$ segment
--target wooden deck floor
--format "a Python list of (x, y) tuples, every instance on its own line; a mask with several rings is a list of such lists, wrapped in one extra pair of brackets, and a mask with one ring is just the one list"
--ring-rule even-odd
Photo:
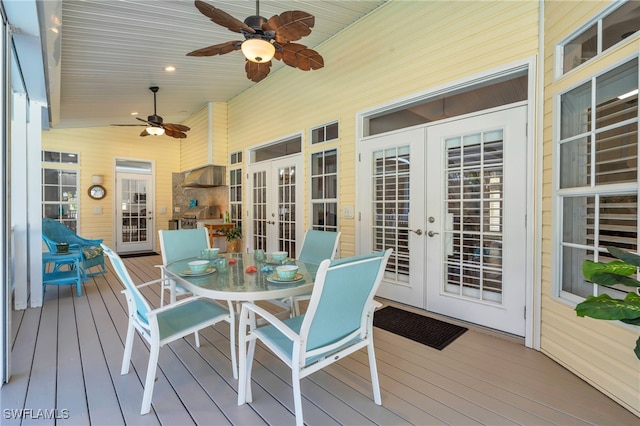
[[(221, 324), (202, 333), (200, 349), (196, 347), (191, 336), (161, 349), (158, 374), (151, 412), (143, 417), (139, 415), (148, 350), (140, 338), (136, 337), (130, 374), (121, 377), (120, 368), (126, 330), (126, 305), (119, 282), (111, 271), (85, 283), (82, 297), (76, 297), (70, 286), (48, 286), (43, 308), (13, 312), (12, 379), (1, 389), (2, 425), (140, 425), (153, 424), (176, 425), (283, 425), (295, 423), (289, 370), (265, 349), (257, 349), (253, 385), (254, 403), (236, 406), (237, 382), (232, 376), (228, 348), (228, 328)], [(539, 352), (525, 348), (518, 339), (472, 328), (441, 352), (378, 329), (374, 329), (383, 407), (373, 404), (366, 353), (360, 352), (304, 379), (302, 385), (305, 422), (310, 425), (400, 425), (404, 424), (425, 425), (638, 425), (638, 418)], [(135, 282), (142, 282), (159, 277), (159, 270), (152, 265), (162, 263), (158, 256), (125, 259)]]

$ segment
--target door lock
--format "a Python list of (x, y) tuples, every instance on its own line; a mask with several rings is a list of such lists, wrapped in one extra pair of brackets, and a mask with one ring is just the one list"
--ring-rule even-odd
[(439, 233), (438, 232), (430, 231), (426, 234), (430, 237), (433, 237), (435, 235), (439, 235)]
[(423, 231), (420, 229), (416, 229), (418, 230), (408, 230), (415, 233), (418, 235), (422, 235)]

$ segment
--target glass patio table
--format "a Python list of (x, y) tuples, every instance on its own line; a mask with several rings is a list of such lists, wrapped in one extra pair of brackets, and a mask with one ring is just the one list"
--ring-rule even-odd
[[(162, 267), (168, 275), (193, 294), (213, 299), (238, 302), (245, 301), (272, 300), (282, 299), (311, 292), (316, 273), (319, 265), (296, 260), (289, 260), (288, 264), (296, 264), (299, 268), (298, 273), (302, 277), (296, 281), (279, 282), (273, 279), (272, 275), (279, 264), (255, 261), (253, 253), (229, 253), (220, 255), (228, 260), (232, 258), (236, 260), (236, 264), (229, 264), (227, 272), (215, 271), (199, 275), (190, 273), (188, 263), (199, 258), (188, 258), (172, 262)], [(256, 266), (257, 272), (246, 272), (247, 266)], [(272, 272), (263, 272), (264, 266), (270, 267)], [(211, 266), (216, 269), (215, 264), (212, 259)]]

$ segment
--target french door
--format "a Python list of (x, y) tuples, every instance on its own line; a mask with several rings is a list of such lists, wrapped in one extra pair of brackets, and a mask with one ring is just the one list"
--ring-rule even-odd
[(378, 294), (383, 297), (438, 313), (522, 336), (525, 332), (526, 234), (526, 107), (515, 107), (459, 120), (399, 132), (368, 139), (363, 144), (361, 166), (367, 182), (360, 199), (364, 210), (361, 237), (363, 251), (393, 248), (394, 252)]
[(118, 172), (116, 176), (116, 192), (115, 196), (117, 201), (116, 216), (116, 251), (119, 253), (145, 251), (154, 251), (154, 230), (152, 205), (153, 206), (152, 176), (147, 174), (128, 173)]
[(250, 206), (249, 217), (250, 224), (247, 243), (249, 250), (262, 249), (268, 252), (275, 251), (287, 251), (291, 257), (297, 256), (298, 248), (296, 244), (297, 238), (302, 238), (304, 234), (303, 199), (304, 184), (302, 161), (302, 155), (293, 155), (250, 165), (248, 169), (249, 173)]

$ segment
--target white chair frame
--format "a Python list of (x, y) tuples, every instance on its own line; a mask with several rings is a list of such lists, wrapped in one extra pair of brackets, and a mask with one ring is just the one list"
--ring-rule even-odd
[[(259, 306), (249, 302), (243, 303), (240, 316), (239, 335), (240, 358), (239, 365), (238, 406), (252, 401), (251, 382), (251, 371), (256, 343), (258, 339), (286, 364), (292, 371), (292, 382), (296, 420), (296, 425), (303, 426), (302, 402), (300, 384), (301, 379), (367, 346), (374, 400), (377, 405), (382, 405), (373, 341), (373, 311), (382, 304), (373, 299), (383, 277), (385, 268), (392, 251), (390, 248), (383, 252), (334, 261), (335, 265), (329, 260), (322, 261), (317, 274), (308, 310), (303, 316), (288, 319), (283, 321)], [(377, 264), (377, 271), (360, 313), (360, 326), (348, 334), (330, 344), (311, 350), (306, 348), (316, 313), (321, 302), (327, 275), (329, 270), (338, 270), (354, 264)], [(262, 317), (269, 325), (266, 333), (262, 331), (263, 327), (256, 327), (256, 316)], [(282, 338), (290, 340), (292, 346), (291, 350), (283, 349)], [(273, 334), (277, 334), (279, 341), (269, 338)], [(275, 333), (274, 328), (280, 333)]]

